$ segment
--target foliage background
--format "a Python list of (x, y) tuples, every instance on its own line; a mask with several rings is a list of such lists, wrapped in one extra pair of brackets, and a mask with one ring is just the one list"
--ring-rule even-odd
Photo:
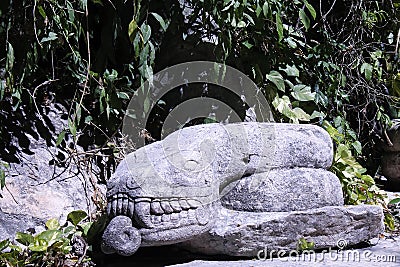
[[(104, 183), (119, 159), (122, 143), (120, 131), (122, 119), (129, 100), (143, 81), (159, 70), (177, 63), (195, 60), (209, 60), (223, 62), (244, 72), (257, 83), (271, 104), (276, 122), (313, 123), (326, 127), (337, 145), (337, 155), (332, 169), (342, 181), (346, 202), (350, 204), (383, 202), (373, 179), (379, 167), (380, 142), (389, 142), (386, 132), (393, 118), (399, 118), (400, 77), (398, 60), (400, 31), (399, 22), (399, 1), (327, 0), (300, 0), (288, 1), (266, 0), (194, 0), (190, 1), (96, 0), (6, 0), (0, 2), (0, 47), (6, 48), (0, 50), (0, 159), (5, 162), (19, 162), (19, 152), (29, 153), (29, 137), (44, 138), (49, 146), (59, 146), (60, 152), (54, 164), (66, 165), (78, 144), (87, 151), (86, 159), (94, 162), (100, 167), (99, 182)], [(160, 127), (169, 110), (189, 96), (177, 89), (152, 111), (152, 120), (145, 128), (152, 137), (158, 139)], [(64, 118), (69, 125), (60, 133), (53, 133), (52, 123), (46, 115), (54, 103), (59, 103), (65, 112)], [(202, 88), (192, 89), (190, 96), (218, 95), (214, 90), (206, 91)], [(143, 110), (136, 110), (132, 116), (143, 116)]]

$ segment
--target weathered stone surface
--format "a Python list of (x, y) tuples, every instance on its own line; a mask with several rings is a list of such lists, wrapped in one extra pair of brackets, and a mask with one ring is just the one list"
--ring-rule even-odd
[(25, 231), (29, 229), (32, 230), (33, 228), (35, 232), (44, 231), (44, 226), (43, 221), (37, 218), (27, 215), (14, 214), (4, 213), (0, 210), (0, 241), (8, 238), (12, 240), (16, 232), (21, 231)]
[[(215, 123), (190, 127), (175, 132), (168, 136), (162, 141), (150, 144), (128, 155), (126, 159), (129, 165), (133, 166), (137, 163), (152, 163), (155, 172), (175, 174), (176, 171), (189, 170), (193, 172), (209, 166), (219, 175), (229, 175), (240, 171), (257, 172), (267, 171), (272, 168), (289, 168), (294, 167), (327, 168), (331, 167), (333, 156), (333, 144), (327, 132), (320, 127), (312, 125), (299, 125), (280, 123), (264, 123), (249, 122), (245, 123), (237, 123), (224, 125)], [(194, 161), (191, 168), (188, 161)]]
[(303, 211), (283, 212), (244, 212), (225, 209), (220, 209), (216, 223), (210, 231), (191, 240), (181, 243), (183, 247), (195, 252), (213, 255), (222, 254), (236, 256), (256, 256), (259, 251), (266, 248), (270, 250), (284, 250), (288, 251), (296, 249), (299, 239), (304, 238), (315, 243), (315, 249), (334, 247), (339, 240), (345, 240), (348, 246), (372, 239), (384, 231), (383, 216), (382, 208), (378, 206), (361, 205), (357, 206), (327, 207)]
[(233, 189), (223, 196), (221, 200), (222, 205), (230, 209), (236, 210), (257, 212), (262, 211), (288, 211), (303, 210), (328, 206), (339, 206), (343, 205), (343, 195), (341, 185), (338, 178), (332, 173), (323, 169), (299, 168), (291, 169), (274, 169), (265, 173), (257, 173), (241, 179), (237, 182)]
[[(12, 163), (7, 173), (6, 182), (6, 187), (2, 192), (3, 198), (0, 198), (0, 209), (2, 222), (0, 224), (0, 239), (9, 238), (13, 238), (16, 231), (23, 231), (29, 228), (34, 228), (41, 225), (50, 218), (56, 218), (61, 220), (65, 220), (67, 215), (70, 211), (79, 209), (87, 211), (89, 213), (95, 209), (91, 196), (93, 195), (93, 188), (87, 178), (78, 172), (77, 168), (72, 164), (67, 168), (60, 167), (49, 164), (54, 159), (54, 155), (58, 153), (56, 148), (47, 146), (46, 141), (42, 139), (37, 140), (30, 138), (30, 150), (33, 154), (20, 154), (20, 164)], [(47, 115), (52, 122), (54, 127), (53, 135), (56, 135), (63, 130), (66, 122), (60, 119), (61, 115), (58, 110), (52, 109)]]

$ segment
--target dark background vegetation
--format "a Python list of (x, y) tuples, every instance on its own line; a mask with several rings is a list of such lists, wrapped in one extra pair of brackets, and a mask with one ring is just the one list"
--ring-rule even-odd
[[(262, 90), (272, 107), (275, 120), (279, 122), (312, 123), (325, 127), (332, 136), (340, 153), (332, 170), (342, 179), (347, 203), (368, 202), (377, 191), (372, 179), (379, 169), (380, 143), (390, 141), (385, 132), (391, 125), (391, 120), (399, 117), (400, 76), (398, 68), (399, 36), (399, 1), (342, 0), (248, 1), (181, 1), (37, 0), (3, 0), (0, 4), (0, 127), (0, 159), (4, 162), (19, 162), (19, 153), (29, 153), (30, 138), (44, 138), (49, 146), (59, 146), (60, 152), (54, 164), (67, 164), (71, 152), (78, 145), (88, 152), (88, 158), (100, 167), (99, 182), (104, 183), (119, 159), (122, 120), (128, 103), (139, 86), (154, 73), (168, 66), (194, 60), (207, 60), (225, 63), (246, 73)], [(211, 96), (224, 98), (217, 88), (206, 90), (202, 87), (192, 87), (189, 95), (176, 89), (152, 110), (152, 121), (146, 126), (148, 134), (157, 139), (163, 119), (173, 107), (190, 96)], [(47, 115), (56, 102), (68, 125), (59, 133)], [(132, 116), (142, 116), (144, 110), (136, 110)]]

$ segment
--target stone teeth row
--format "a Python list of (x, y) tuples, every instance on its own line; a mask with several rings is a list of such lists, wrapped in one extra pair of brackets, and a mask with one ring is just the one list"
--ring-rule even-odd
[(108, 204), (107, 209), (108, 214), (116, 216), (117, 215), (126, 215), (132, 218), (135, 210), (135, 206), (143, 206), (144, 203), (148, 203), (150, 206), (149, 214), (154, 215), (159, 215), (177, 213), (184, 211), (187, 211), (191, 209), (195, 209), (202, 205), (200, 201), (189, 199), (171, 199), (165, 200), (149, 198), (138, 198), (134, 199), (130, 198), (126, 195), (122, 194), (117, 194), (112, 197)]
[(196, 210), (192, 209), (185, 211), (181, 211), (180, 213), (176, 213), (157, 215), (150, 215), (150, 217), (151, 223), (155, 225), (160, 224), (164, 224), (169, 222), (174, 223), (179, 222), (182, 226), (187, 224), (188, 225), (198, 221), (197, 220)]

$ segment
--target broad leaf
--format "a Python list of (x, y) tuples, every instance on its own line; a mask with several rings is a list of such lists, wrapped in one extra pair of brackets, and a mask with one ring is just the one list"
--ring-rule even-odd
[(34, 238), (31, 234), (19, 232), (17, 232), (15, 236), (16, 241), (17, 241), (22, 244), (26, 246), (28, 246), (34, 242)]
[(390, 200), (388, 204), (392, 204), (390, 205), (394, 204), (392, 205), (399, 203), (400, 203), (400, 198), (397, 198)]
[(142, 34), (143, 42), (143, 43), (147, 43), (150, 38), (151, 34), (151, 27), (149, 25), (143, 24), (140, 29)]
[(168, 26), (168, 25), (160, 15), (156, 13), (153, 12), (151, 13), (154, 17), (160, 24), (161, 28), (165, 31), (167, 30)]
[(74, 120), (68, 119), (68, 123), (70, 132), (75, 138), (77, 131), (76, 125)]
[(65, 137), (66, 132), (64, 129), (58, 136), (56, 142), (56, 146), (59, 146), (64, 139)]
[(6, 240), (1, 241), (0, 244), (0, 252), (1, 252), (9, 246), (10, 242), (7, 238)]
[(297, 107), (292, 110), (294, 114), (295, 114), (297, 119), (303, 121), (309, 121), (310, 119), (310, 115), (308, 114), (302, 109), (298, 107)]
[(262, 8), (264, 17), (267, 18), (268, 18), (269, 9), (269, 5), (268, 1), (265, 1)]
[(310, 119), (321, 118), (323, 119), (323, 117), (324, 119), (326, 115), (322, 112), (321, 112), (314, 110), (310, 117)]
[(278, 35), (278, 41), (280, 42), (283, 38), (283, 24), (280, 16), (280, 12), (276, 12), (276, 27)]
[(129, 24), (128, 29), (128, 34), (131, 41), (132, 42), (133, 42), (137, 32), (138, 28), (137, 22), (133, 19)]
[(80, 222), (88, 216), (86, 212), (82, 210), (75, 210), (77, 211), (73, 211), (68, 214), (67, 219), (69, 221), (75, 226), (79, 224), (79, 222)]
[(60, 225), (57, 219), (55, 218), (51, 218), (53, 219), (49, 219), (46, 223), (45, 226), (46, 224), (47, 229), (52, 230), (57, 230), (60, 226)]
[(371, 64), (367, 63), (364, 63), (361, 65), (361, 69), (360, 70), (362, 74), (363, 72), (367, 81), (370, 81), (372, 77), (373, 67)]
[(308, 1), (304, 0), (304, 4), (305, 2), (306, 7), (310, 13), (314, 20), (316, 17), (316, 12), (314, 8), (311, 4), (308, 3)]
[(50, 31), (48, 37), (46, 37), (42, 38), (41, 43), (46, 43), (44, 42), (52, 41), (58, 39), (58, 37), (57, 33), (51, 32)]
[(38, 244), (41, 245), (47, 244), (47, 246), (50, 246), (57, 241), (62, 237), (62, 233), (60, 230), (56, 230), (52, 229), (53, 230), (47, 230), (40, 233), (34, 237), (35, 246), (36, 245)]
[(296, 100), (301, 101), (310, 101), (314, 100), (315, 96), (315, 92), (311, 92), (311, 87), (305, 85), (299, 84), (301, 85), (295, 85), (293, 89), (294, 90), (291, 94)]
[(304, 26), (305, 26), (306, 30), (308, 30), (310, 26), (310, 20), (306, 14), (304, 10), (305, 9), (300, 9), (299, 12), (299, 17)]
[(284, 92), (285, 90), (285, 85), (284, 80), (282, 76), (279, 72), (275, 71), (271, 71), (270, 73), (266, 75), (266, 79), (267, 79), (273, 83), (275, 84), (275, 85), (278, 89), (279, 90)]
[(285, 69), (281, 68), (279, 69), (285, 71), (288, 76), (299, 77), (299, 71), (295, 65), (291, 66), (287, 64)]

